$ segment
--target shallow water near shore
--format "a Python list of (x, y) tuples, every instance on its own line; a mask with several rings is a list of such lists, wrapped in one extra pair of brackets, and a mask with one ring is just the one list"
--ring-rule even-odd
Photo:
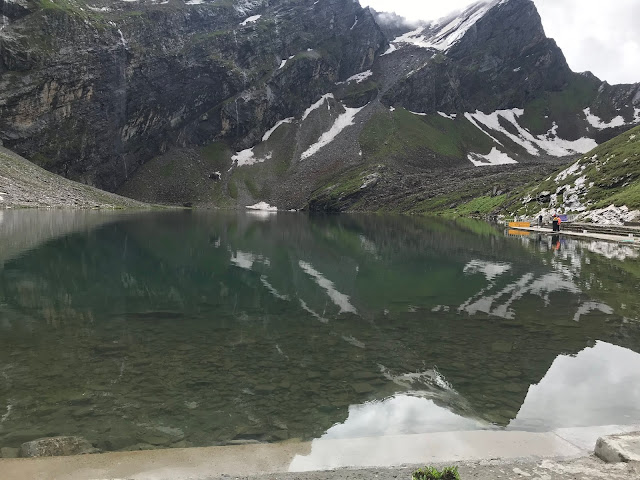
[(480, 222), (369, 216), (310, 217), (302, 214), (171, 212), (121, 215), (93, 212), (5, 211), (0, 226), (0, 447), (18, 447), (24, 441), (55, 435), (82, 435), (103, 450), (139, 449), (372, 436), (457, 430), (504, 429), (543, 431), (564, 427), (639, 423), (640, 413), (640, 254), (631, 246), (538, 237), (508, 237), (502, 229)]

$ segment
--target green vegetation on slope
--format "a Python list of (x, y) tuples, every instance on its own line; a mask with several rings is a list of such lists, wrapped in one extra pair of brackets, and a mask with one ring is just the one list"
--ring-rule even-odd
[(530, 184), (514, 192), (505, 203), (504, 208), (511, 213), (518, 215), (531, 215), (548, 206), (555, 200), (554, 206), (570, 213), (577, 205), (574, 193), (581, 204), (589, 209), (603, 208), (612, 204), (619, 207), (626, 206), (632, 209), (640, 209), (640, 125), (599, 146), (566, 168), (554, 173), (543, 181)]
[(216, 172), (222, 173), (227, 171), (231, 165), (231, 152), (228, 146), (221, 142), (216, 142), (198, 149), (179, 151), (171, 151), (161, 156), (155, 158), (143, 165), (129, 178), (121, 188), (119, 192), (123, 195), (148, 201), (152, 199), (167, 204), (179, 204), (184, 203), (205, 204), (219, 206), (230, 206), (230, 200), (226, 192), (227, 186), (222, 182), (210, 177)]
[(535, 135), (545, 134), (551, 128), (554, 121), (558, 124), (561, 130), (567, 125), (572, 123), (576, 115), (591, 104), (596, 97), (600, 83), (597, 79), (580, 75), (576, 75), (571, 83), (563, 90), (556, 92), (546, 92), (541, 96), (525, 106), (523, 115), (520, 119), (521, 125)]
[(499, 206), (503, 204), (506, 198), (505, 194), (493, 196), (486, 195), (486, 189), (479, 190), (461, 190), (452, 192), (447, 195), (441, 195), (421, 202), (410, 209), (408, 213), (423, 215), (436, 215), (446, 217), (486, 216), (495, 211)]
[(466, 118), (458, 118), (453, 121), (436, 114), (424, 116), (414, 114), (402, 108), (390, 112), (381, 112), (374, 115), (364, 128), (360, 136), (360, 143), (366, 158), (378, 162), (389, 158), (398, 159), (421, 155), (426, 156), (435, 154), (452, 159), (464, 160), (468, 151), (488, 153), (491, 149), (492, 143), (491, 139), (473, 126)]

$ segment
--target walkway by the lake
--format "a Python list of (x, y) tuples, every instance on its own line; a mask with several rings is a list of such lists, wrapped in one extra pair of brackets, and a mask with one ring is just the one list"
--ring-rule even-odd
[[(410, 478), (411, 468), (399, 469), (395, 467), (411, 465), (460, 465), (463, 471), (475, 472), (473, 478), (495, 478), (496, 473), (502, 472), (502, 478), (520, 478), (524, 471), (529, 478), (537, 470), (546, 470), (552, 479), (574, 478), (569, 475), (582, 474), (594, 479), (593, 472), (604, 472), (609, 479), (632, 478), (638, 466), (627, 464), (612, 466), (591, 457), (598, 438), (605, 435), (640, 430), (640, 426), (596, 427), (560, 429), (546, 433), (490, 431), (456, 432), (303, 442), (292, 442), (183, 449), (172, 449), (30, 459), (0, 459), (3, 480), (36, 479), (59, 480), (116, 479), (147, 480), (201, 480), (219, 478), (260, 476), (317, 480), (328, 478), (353, 480), (363, 474), (357, 469), (368, 469), (369, 478)], [(293, 472), (322, 472), (328, 472), (323, 474), (289, 475)]]

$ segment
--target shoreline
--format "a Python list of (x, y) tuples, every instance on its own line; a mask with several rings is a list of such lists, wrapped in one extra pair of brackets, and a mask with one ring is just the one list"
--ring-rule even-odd
[(344, 439), (323, 439), (310, 442), (295, 442), (121, 452), (55, 457), (0, 459), (0, 469), (3, 473), (3, 480), (36, 479), (59, 480), (110, 479), (145, 480), (201, 480), (231, 477), (257, 478), (267, 475), (271, 478), (276, 475), (285, 479), (358, 478), (371, 478), (373, 471), (384, 477), (410, 480), (411, 469), (406, 466), (451, 465), (473, 471), (483, 466), (495, 474), (495, 468), (504, 470), (504, 465), (518, 465), (510, 469), (540, 469), (543, 462), (577, 464), (608, 465), (592, 457), (597, 439), (603, 436), (640, 430), (640, 425), (568, 428), (543, 433), (512, 431), (470, 431)]
[(640, 236), (628, 237), (630, 236), (605, 234), (599, 233), (579, 232), (564, 230), (555, 233), (551, 228), (531, 227), (508, 227), (509, 230), (515, 230), (524, 232), (539, 233), (549, 235), (555, 235), (568, 236), (577, 238), (608, 241), (626, 245), (640, 247)]

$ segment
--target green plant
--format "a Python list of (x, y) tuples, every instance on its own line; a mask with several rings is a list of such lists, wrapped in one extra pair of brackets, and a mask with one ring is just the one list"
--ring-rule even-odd
[(412, 480), (460, 480), (460, 476), (457, 467), (446, 467), (441, 471), (440, 471), (434, 467), (425, 467), (415, 471), (412, 476)]

